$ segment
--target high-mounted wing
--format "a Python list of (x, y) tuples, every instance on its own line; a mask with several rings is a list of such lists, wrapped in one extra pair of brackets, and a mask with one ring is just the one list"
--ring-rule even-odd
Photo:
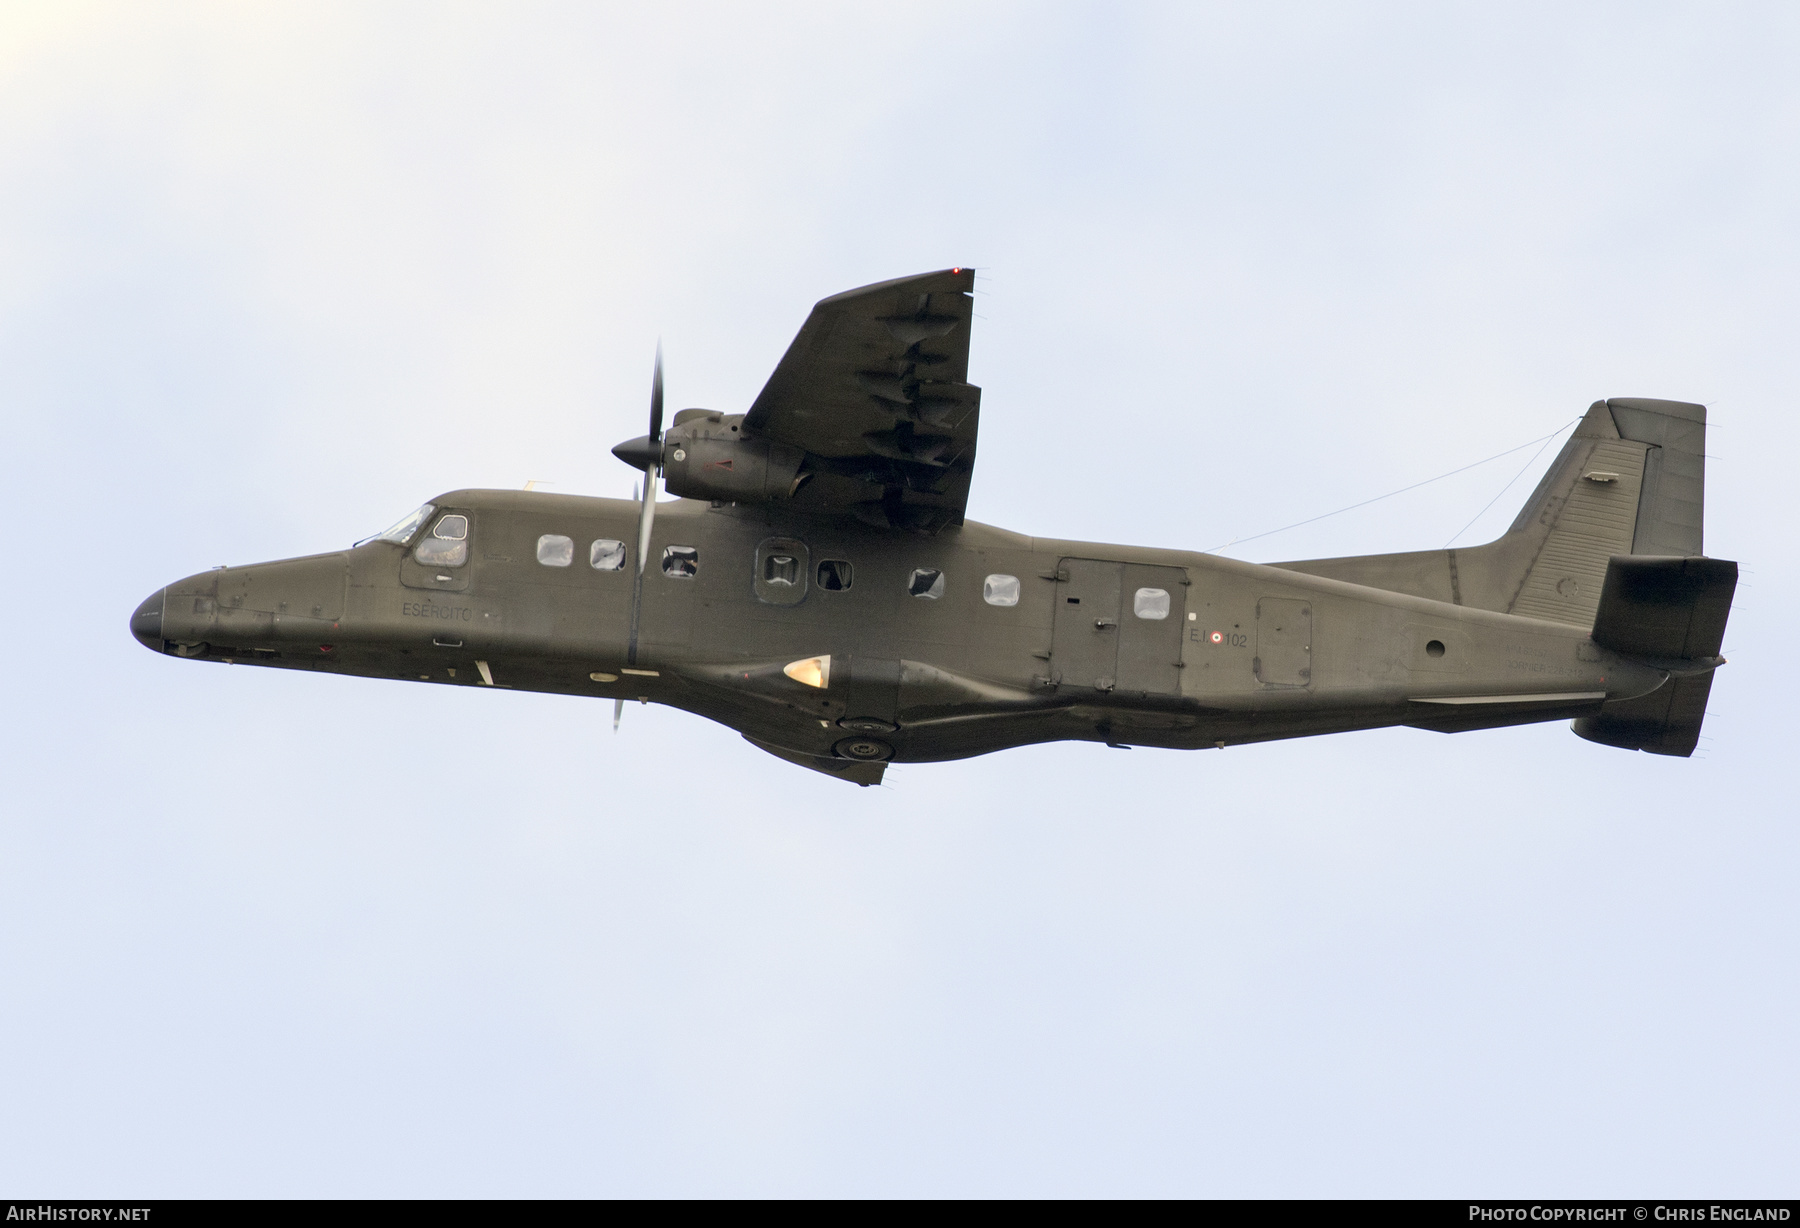
[(962, 523), (976, 449), (980, 389), (966, 382), (972, 309), (973, 271), (959, 268), (874, 284), (826, 298), (816, 305), (743, 421), (745, 432), (804, 451), (791, 504), (796, 510), (848, 513), (877, 526), (932, 532)]

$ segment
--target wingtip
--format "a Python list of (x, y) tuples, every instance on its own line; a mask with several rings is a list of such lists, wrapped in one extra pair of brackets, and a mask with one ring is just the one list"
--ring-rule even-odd
[(921, 292), (973, 291), (976, 267), (964, 265), (891, 279), (854, 288), (820, 300), (815, 309), (866, 296), (895, 291), (917, 289)]

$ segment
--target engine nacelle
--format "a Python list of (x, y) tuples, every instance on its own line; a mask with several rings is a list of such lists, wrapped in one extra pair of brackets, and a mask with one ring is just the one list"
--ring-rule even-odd
[(667, 492), (684, 498), (747, 503), (762, 503), (789, 498), (800, 485), (800, 469), (806, 453), (796, 447), (743, 435), (742, 416), (690, 410), (680, 412), (662, 440), (663, 483)]

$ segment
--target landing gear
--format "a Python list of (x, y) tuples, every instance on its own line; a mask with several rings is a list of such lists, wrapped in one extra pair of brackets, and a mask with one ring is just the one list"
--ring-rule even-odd
[(876, 738), (860, 736), (844, 739), (835, 744), (833, 750), (838, 757), (862, 762), (879, 762), (888, 760), (894, 755), (894, 749), (889, 743)]

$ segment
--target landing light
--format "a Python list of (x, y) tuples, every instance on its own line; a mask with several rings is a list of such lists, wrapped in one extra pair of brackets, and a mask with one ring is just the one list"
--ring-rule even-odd
[(823, 690), (829, 686), (830, 660), (829, 654), (805, 659), (793, 662), (784, 667), (783, 673), (790, 678), (805, 685)]

